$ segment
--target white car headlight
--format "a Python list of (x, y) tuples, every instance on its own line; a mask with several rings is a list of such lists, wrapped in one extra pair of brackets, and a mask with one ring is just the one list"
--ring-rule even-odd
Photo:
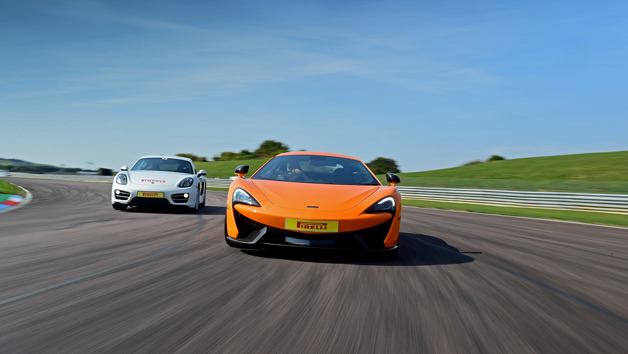
[(191, 177), (187, 177), (181, 181), (178, 186), (178, 187), (183, 188), (187, 188), (192, 186), (194, 182), (194, 179)]
[(116, 183), (122, 185), (126, 185), (128, 182), (128, 178), (126, 174), (120, 173), (118, 175), (117, 173), (116, 180), (115, 178)]
[(241, 188), (236, 188), (233, 194), (232, 201), (234, 205), (239, 203), (254, 206), (260, 207), (261, 205), (254, 198)]
[(394, 214), (396, 210), (396, 203), (394, 198), (390, 196), (389, 196), (380, 200), (365, 210), (365, 213), (371, 213), (390, 212)]

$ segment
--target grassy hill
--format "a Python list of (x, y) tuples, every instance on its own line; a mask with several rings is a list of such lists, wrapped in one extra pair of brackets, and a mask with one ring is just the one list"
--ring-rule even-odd
[(628, 151), (621, 151), (617, 152), (594, 153), (526, 158), (488, 162), (452, 168), (421, 172), (403, 173), (399, 176), (412, 177), (468, 178), (477, 179), (513, 179), (529, 181), (546, 181), (550, 180), (571, 181), (628, 181)]
[(82, 170), (78, 168), (59, 167), (51, 165), (35, 163), (30, 162), (18, 159), (14, 159), (0, 158), (0, 169), (4, 169), (15, 172), (36, 173), (40, 174), (45, 173), (52, 173), (61, 171), (73, 173)]
[(38, 164), (18, 159), (14, 159), (0, 158), (0, 165), (20, 166), (35, 166), (39, 165), (41, 166), (43, 164)]
[[(618, 152), (596, 153), (550, 156), (486, 162), (453, 168), (421, 172), (401, 173), (401, 186), (411, 186), (484, 189), (534, 191), (575, 192), (582, 193), (607, 193), (628, 194), (628, 150)], [(385, 183), (385, 176), (377, 176)]]
[(207, 178), (227, 178), (235, 176), (234, 171), (238, 165), (250, 165), (248, 176), (251, 175), (264, 164), (269, 160), (267, 159), (252, 159), (250, 160), (219, 161), (205, 162), (196, 162), (194, 163), (197, 170), (204, 169), (207, 173)]

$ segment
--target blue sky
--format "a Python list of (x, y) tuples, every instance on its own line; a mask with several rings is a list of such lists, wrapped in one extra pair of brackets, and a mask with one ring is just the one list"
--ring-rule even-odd
[(369, 161), (379, 156), (394, 158), (405, 172), (451, 167), (497, 153), (510, 158), (590, 152), (628, 150), (628, 3), (621, 1), (482, 1), (175, 1), (60, 1), (0, 0), (0, 157), (81, 167), (89, 160), (96, 167), (118, 168), (133, 163), (140, 155), (188, 153), (210, 157), (221, 152), (256, 148), (264, 139), (280, 140), (292, 148), (343, 153)]

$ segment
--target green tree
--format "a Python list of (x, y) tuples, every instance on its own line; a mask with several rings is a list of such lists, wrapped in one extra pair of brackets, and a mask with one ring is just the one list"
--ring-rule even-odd
[(268, 157), (273, 156), (277, 154), (289, 151), (289, 147), (283, 143), (273, 140), (266, 140), (260, 144), (259, 148), (252, 153), (257, 157)]
[(397, 165), (395, 160), (389, 158), (379, 157), (366, 164), (374, 174), (382, 174), (390, 172), (395, 173), (399, 173), (400, 171)]
[(193, 161), (196, 162), (207, 162), (207, 161), (206, 157), (202, 157), (187, 153), (180, 153), (175, 155), (177, 156), (189, 158)]
[(504, 157), (497, 155), (493, 155), (485, 162), (495, 161), (506, 160)]
[(230, 152), (223, 152), (218, 156), (214, 156), (213, 159), (215, 161), (230, 161), (237, 160), (239, 155), (238, 153)]
[(248, 150), (242, 150), (238, 155), (236, 159), (237, 160), (246, 160), (255, 158), (255, 155), (251, 152)]
[(483, 161), (479, 160), (473, 160), (475, 161), (471, 161), (466, 163), (461, 166), (464, 166), (478, 164), (483, 163)]
[(213, 161), (223, 161), (244, 160), (258, 158), (264, 158), (271, 157), (280, 153), (289, 152), (289, 147), (283, 143), (273, 140), (267, 140), (260, 144), (259, 148), (252, 152), (248, 150), (242, 150), (238, 153), (232, 152), (223, 152), (218, 155), (214, 155)]

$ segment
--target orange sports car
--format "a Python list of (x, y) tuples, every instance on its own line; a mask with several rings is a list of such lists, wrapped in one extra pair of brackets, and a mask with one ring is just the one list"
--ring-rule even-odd
[(383, 186), (363, 162), (357, 158), (336, 154), (313, 152), (292, 152), (280, 154), (270, 160), (248, 179), (243, 177), (248, 173), (248, 165), (237, 166), (235, 173), (240, 176), (229, 187), (225, 224), (225, 239), (227, 244), (233, 247), (284, 246), (313, 248), (382, 251), (394, 256), (397, 250), (401, 213), (400, 194), (394, 186), (401, 181), (397, 175), (388, 172), (387, 179), (391, 186)]

